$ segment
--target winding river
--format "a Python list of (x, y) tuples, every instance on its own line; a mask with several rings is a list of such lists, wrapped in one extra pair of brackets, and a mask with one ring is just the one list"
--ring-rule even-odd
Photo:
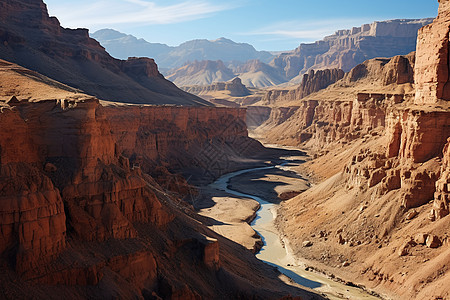
[(251, 172), (267, 170), (275, 168), (283, 169), (286, 164), (292, 164), (293, 159), (287, 158), (283, 164), (274, 166), (254, 168), (229, 173), (224, 175), (210, 185), (216, 189), (221, 190), (238, 197), (252, 198), (261, 204), (254, 221), (250, 224), (255, 231), (263, 238), (264, 245), (256, 257), (263, 261), (278, 268), (279, 271), (287, 276), (296, 283), (314, 290), (330, 299), (380, 299), (358, 288), (349, 286), (332, 280), (324, 275), (307, 271), (303, 267), (295, 265), (294, 260), (289, 254), (281, 242), (277, 231), (274, 225), (278, 204), (271, 203), (259, 197), (230, 189), (229, 184), (230, 179), (236, 176)]

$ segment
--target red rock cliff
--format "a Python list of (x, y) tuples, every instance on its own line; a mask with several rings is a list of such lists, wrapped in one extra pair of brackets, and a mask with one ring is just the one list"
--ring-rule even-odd
[[(208, 157), (213, 164), (216, 157), (238, 155), (238, 152), (216, 152), (218, 148), (230, 149), (242, 147), (242, 141), (248, 140), (245, 124), (245, 111), (240, 109), (118, 106), (103, 107), (96, 98), (79, 98), (30, 102), (14, 98), (2, 107), (0, 122), (3, 129), (0, 135), (0, 263), (4, 271), (0, 274), (0, 286), (6, 298), (44, 298), (49, 295), (55, 297), (70, 294), (72, 298), (134, 298), (151, 297), (207, 299), (220, 297), (233, 298), (248, 298), (256, 293), (264, 298), (280, 297), (289, 294), (308, 295), (301, 291), (286, 286), (249, 252), (209, 230), (195, 219), (196, 215), (181, 200), (179, 195), (160, 186), (148, 173), (159, 173), (159, 180), (171, 175), (161, 169), (161, 163), (168, 168), (188, 168)], [(270, 290), (260, 291), (260, 285), (270, 286)], [(229, 164), (219, 170), (224, 171), (234, 166)], [(217, 170), (211, 174), (200, 174), (204, 176), (217, 176)], [(200, 170), (206, 166), (195, 166)]]

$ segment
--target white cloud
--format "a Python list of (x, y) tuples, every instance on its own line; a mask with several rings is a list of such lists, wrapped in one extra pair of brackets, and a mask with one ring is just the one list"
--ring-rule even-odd
[(169, 5), (159, 5), (154, 2), (139, 0), (109, 0), (111, 1), (100, 0), (94, 1), (84, 0), (72, 2), (53, 0), (46, 0), (51, 15), (56, 15), (64, 27), (85, 27), (92, 28), (116, 25), (121, 24), (149, 25), (154, 24), (165, 24), (178, 23), (207, 17), (217, 12), (234, 8), (235, 6), (228, 4), (213, 4), (205, 0), (187, 0), (180, 3)]

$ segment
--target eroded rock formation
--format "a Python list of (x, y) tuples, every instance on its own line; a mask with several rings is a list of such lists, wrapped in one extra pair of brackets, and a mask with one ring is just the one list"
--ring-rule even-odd
[(237, 77), (232, 80), (228, 82), (220, 82), (205, 86), (188, 86), (181, 88), (187, 92), (198, 95), (204, 94), (209, 92), (224, 91), (229, 91), (229, 95), (233, 97), (241, 97), (246, 96), (251, 94), (245, 85), (244, 85), (239, 77)]
[(298, 89), (299, 93), (298, 98), (303, 98), (308, 95), (323, 89), (336, 82), (344, 77), (344, 72), (339, 69), (326, 69), (324, 70), (320, 70), (316, 71), (312, 70), (307, 74), (304, 75), (301, 83)]
[[(312, 260), (321, 268), (359, 282), (400, 299), (432, 299), (450, 297), (450, 288), (443, 283), (449, 280), (450, 274), (445, 266), (448, 262), (448, 209), (449, 205), (448, 174), (448, 146), (450, 135), (450, 107), (445, 95), (448, 71), (448, 55), (449, 1), (441, 1), (438, 18), (431, 24), (420, 30), (415, 63), (413, 54), (389, 59), (375, 59), (359, 65), (346, 74), (342, 80), (326, 89), (297, 101), (296, 106), (272, 108), (272, 115), (266, 125), (273, 124), (267, 135), (269, 140), (309, 147), (317, 158), (305, 168), (316, 173), (325, 181), (282, 205), (279, 215), (278, 223), (293, 249), (301, 257)], [(314, 245), (307, 249), (303, 248), (303, 241), (310, 241)], [(346, 100), (346, 90), (351, 91), (353, 99)]]
[(447, 105), (450, 100), (449, 65), (449, 44), (450, 22), (450, 13), (448, 1), (440, 1), (439, 15), (433, 23), (420, 29), (418, 36), (416, 77), (415, 81), (416, 87), (416, 96), (415, 103), (419, 105), (434, 104), (442, 103)]
[[(316, 297), (280, 283), (272, 269), (257, 261), (250, 252), (207, 229), (196, 219), (196, 215), (181, 198), (193, 189), (181, 177), (173, 176), (166, 169), (201, 171), (200, 177), (213, 177), (232, 168), (231, 157), (240, 154), (229, 149), (248, 141), (245, 123), (245, 110), (231, 109), (136, 106), (102, 106), (97, 99), (85, 95), (65, 99), (33, 102), (15, 97), (2, 105), (0, 143), (0, 263), (2, 267), (0, 284), (4, 298), (60, 298), (63, 294), (74, 298), (184, 298), (246, 298), (256, 295), (278, 298), (289, 294)], [(170, 178), (180, 180), (180, 184), (166, 182)], [(205, 172), (207, 166), (211, 169), (211, 174)], [(222, 153), (213, 147), (224, 148)], [(226, 160), (228, 154), (228, 163), (220, 165)]]

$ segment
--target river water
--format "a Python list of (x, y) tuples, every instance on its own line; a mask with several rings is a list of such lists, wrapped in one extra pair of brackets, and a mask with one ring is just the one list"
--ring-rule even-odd
[[(259, 202), (261, 207), (258, 211), (255, 220), (250, 224), (255, 231), (263, 238), (264, 245), (256, 257), (263, 261), (278, 268), (279, 271), (293, 280), (297, 284), (310, 288), (331, 299), (381, 299), (355, 287), (351, 287), (333, 280), (324, 275), (307, 271), (301, 266), (296, 266), (293, 257), (287, 253), (287, 249), (282, 245), (279, 235), (274, 225), (278, 204), (271, 203), (259, 197), (233, 190), (228, 187), (230, 179), (236, 176), (251, 172), (269, 170), (275, 168), (283, 169), (290, 159), (286, 157), (286, 162), (282, 164), (274, 166), (254, 168), (229, 173), (224, 175), (210, 185), (212, 187), (221, 190), (238, 197), (251, 198)], [(291, 163), (295, 160), (291, 159)]]

